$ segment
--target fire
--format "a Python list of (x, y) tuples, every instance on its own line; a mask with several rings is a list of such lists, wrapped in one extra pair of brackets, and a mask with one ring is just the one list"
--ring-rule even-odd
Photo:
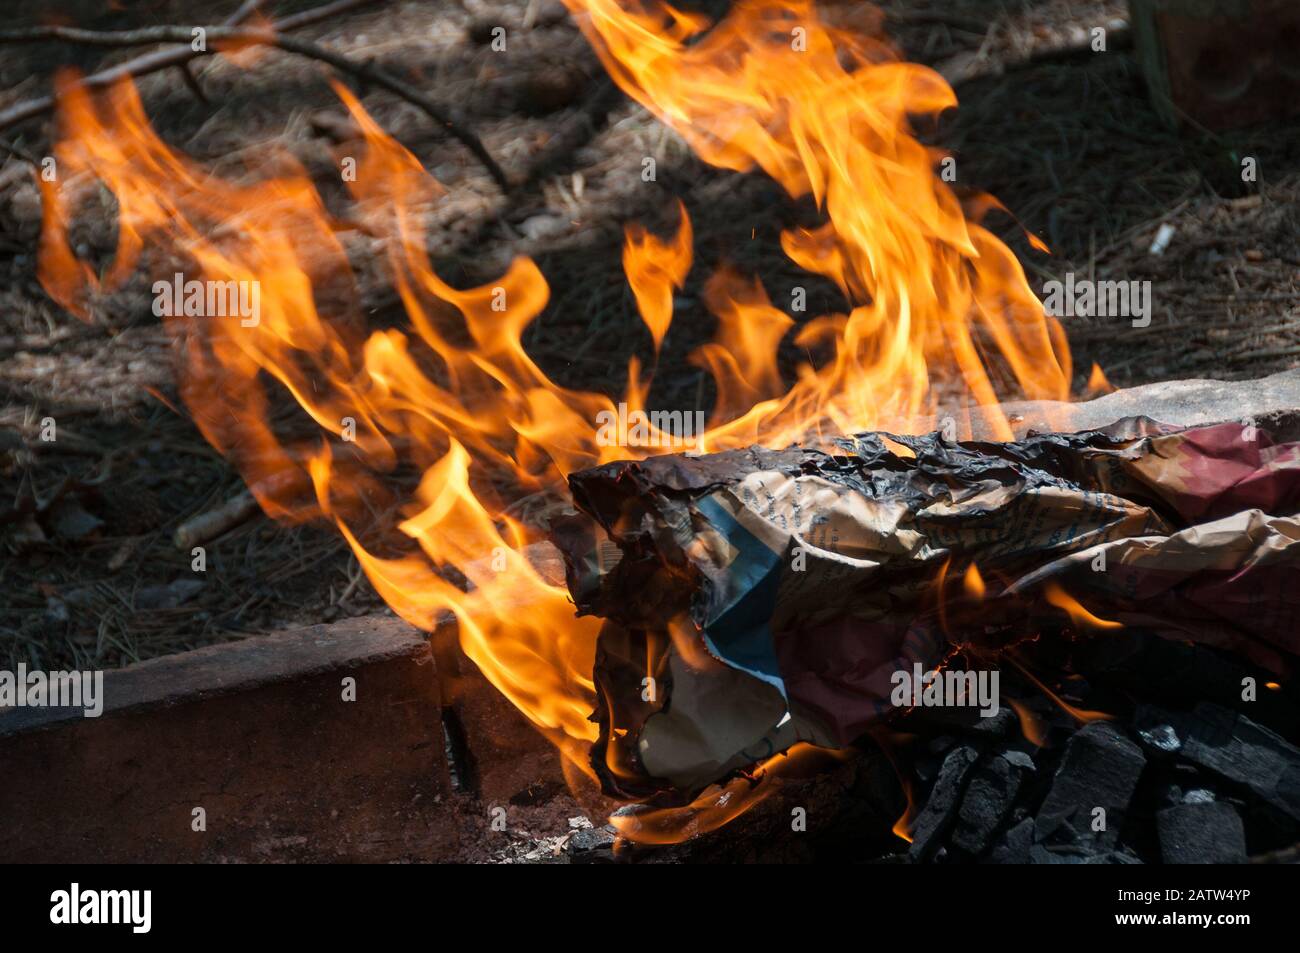
[(679, 201), (680, 225), (672, 241), (660, 240), (636, 223), (627, 226), (623, 258), (625, 271), (642, 319), (651, 332), (657, 355), (672, 318), (674, 288), (681, 288), (691, 267), (693, 252), (691, 224), (685, 208)]
[[(408, 329), (367, 329), (340, 231), (305, 172), (288, 156), (274, 155), (243, 178), (220, 178), (160, 141), (130, 81), (95, 96), (64, 84), (56, 155), (61, 181), (41, 183), (45, 213), (38, 273), (50, 296), (84, 318), (99, 298), (145, 272), (258, 289), (257, 316), (173, 314), (163, 318), (177, 346), (180, 395), (205, 437), (233, 462), (267, 514), (283, 520), (327, 519), (344, 535), (378, 593), (404, 618), (425, 629), (455, 617), (464, 649), (494, 684), (583, 771), (595, 733), (592, 670), (598, 623), (575, 617), (566, 590), (543, 579), (526, 554), (541, 532), (507, 514), (510, 503), (537, 492), (562, 493), (570, 471), (649, 451), (597, 441), (596, 420), (616, 408), (610, 395), (561, 388), (526, 354), (521, 335), (547, 304), (549, 289), (537, 265), (521, 257), (495, 283), (459, 290), (438, 277), (425, 253), (424, 213), (444, 191), (342, 86), (335, 89), (365, 135), (351, 188), (353, 221), (382, 242), (387, 273), (409, 319)], [(564, 0), (614, 80), (716, 167), (761, 171), (823, 212), (823, 225), (784, 232), (781, 245), (794, 264), (836, 283), (846, 307), (800, 325), (774, 305), (760, 278), (723, 270), (707, 279), (704, 300), (719, 322), (716, 339), (691, 356), (715, 378), (717, 399), (699, 450), (770, 444), (884, 426), (910, 431), (941, 406), (937, 393), (960, 393), (968, 405), (992, 405), (999, 395), (1067, 399), (1071, 363), (1060, 326), (1044, 314), (1012, 252), (975, 220), (933, 168), (942, 156), (912, 136), (907, 119), (955, 106), (955, 94), (935, 71), (900, 61), (882, 41), (823, 25), (810, 0), (745, 0), (717, 25), (653, 0)], [(675, 233), (663, 240), (633, 225), (626, 233), (624, 268), (657, 353), (673, 318), (673, 295), (692, 269), (692, 220), (683, 206)], [(105, 271), (75, 257), (67, 235), (80, 201), (102, 183), (118, 202), (117, 253)], [(759, 795), (735, 796), (692, 812), (694, 831), (723, 823)], [(780, 374), (776, 351), (792, 335), (792, 344), (830, 357), (800, 366), (791, 385)], [(649, 386), (629, 359), (626, 406), (641, 409)], [(271, 411), (286, 394), (301, 408), (303, 426), (285, 428)], [(660, 836), (679, 836), (684, 826), (642, 820)], [(982, 596), (983, 583), (973, 566), (964, 581), (969, 595)]]
[[(1114, 716), (1108, 713), (1081, 709), (1070, 705), (1066, 702), (1012, 656), (1008, 654), (1007, 659), (1028, 679), (1032, 682), (1057, 706), (1080, 725), (1098, 721), (1114, 720)], [(1042, 747), (1044, 734), (1041, 722), (1035, 725), (1036, 718), (1023, 704), (1013, 701), (1012, 705), (1020, 717), (1025, 736), (1038, 746)]]
[[(553, 384), (525, 354), (519, 335), (547, 302), (548, 289), (535, 264), (520, 260), (494, 285), (461, 291), (442, 283), (426, 259), (418, 209), (442, 191), (412, 156), (382, 132), (344, 89), (337, 90), (368, 137), (354, 187), (358, 217), (385, 238), (390, 273), (410, 319), (412, 334), (390, 329), (364, 334), (350, 280), (341, 291), (328, 284), (352, 273), (335, 228), (305, 173), (280, 158), (282, 172), (245, 185), (217, 178), (168, 148), (151, 130), (133, 86), (119, 84), (97, 101), (75, 88), (65, 92), (57, 158), (64, 182), (45, 184), (40, 276), (50, 295), (83, 316), (95, 294), (122, 284), (139, 268), (144, 247), (161, 243), (207, 283), (248, 282), (259, 288), (257, 321), (178, 315), (164, 317), (183, 357), (180, 394), (205, 437), (229, 457), (269, 515), (288, 520), (329, 518), (345, 536), (377, 591), (403, 618), (426, 629), (454, 616), (463, 647), (493, 683), (580, 765), (590, 742), (595, 621), (574, 618), (567, 591), (544, 580), (525, 557), (531, 531), (502, 513), (511, 498), (562, 484), (564, 473), (598, 462), (589, 422), (612, 403), (600, 395), (570, 393)], [(119, 202), (119, 240), (115, 260), (104, 278), (71, 255), (65, 233), (76, 197), (98, 180)], [(277, 431), (270, 418), (270, 386), (290, 393), (314, 426), (292, 437)], [(408, 500), (395, 496), (393, 478), (403, 468), (422, 475)], [(386, 504), (400, 513), (383, 534), (364, 531)], [(467, 593), (443, 576), (452, 567), (472, 585)], [(510, 481), (509, 497), (496, 488), (502, 479)]]
[[(1030, 399), (1067, 399), (1071, 368), (1062, 330), (1045, 313), (1012, 253), (989, 232), (966, 216), (960, 201), (932, 168), (941, 157), (918, 142), (907, 130), (907, 116), (934, 114), (957, 104), (950, 86), (933, 70), (899, 61), (884, 42), (824, 26), (810, 0), (743, 0), (717, 25), (654, 0), (565, 0), (611, 76), (620, 87), (680, 134), (703, 159), (724, 169), (766, 171), (794, 198), (811, 197), (827, 216), (822, 227), (784, 232), (783, 249), (798, 266), (835, 281), (850, 306), (846, 314), (824, 315), (801, 327), (794, 342), (802, 347), (831, 343), (834, 358), (817, 369), (804, 365), (793, 387), (716, 426), (709, 449), (759, 442), (780, 446), (816, 432), (847, 432), (885, 425), (905, 428), (935, 409), (935, 384), (955, 383), (978, 405), (996, 402), (992, 375), (1015, 381)], [(767, 336), (765, 363), (775, 367), (775, 343)], [(1012, 436), (1005, 419), (993, 423), (1006, 440)]]
[(1099, 365), (1094, 362), (1087, 381), (1084, 392), (1088, 396), (1099, 396), (1113, 392), (1115, 388), (1110, 382)]
[(817, 747), (804, 742), (798, 742), (786, 751), (766, 758), (753, 772), (704, 789), (689, 805), (682, 808), (652, 809), (616, 814), (609, 819), (611, 823), (625, 838), (646, 844), (671, 844), (715, 830), (766, 800), (778, 791), (783, 781), (808, 776), (846, 758), (845, 752)]
[(1023, 736), (1038, 748), (1046, 747), (1048, 740), (1047, 727), (1043, 720), (1023, 703), (1016, 699), (1008, 697), (1007, 701), (1018, 717)]
[(1063, 610), (1075, 624), (1086, 629), (1123, 629), (1123, 624), (1119, 622), (1100, 618), (1091, 612), (1054, 581), (1044, 586), (1044, 597), (1048, 603)]

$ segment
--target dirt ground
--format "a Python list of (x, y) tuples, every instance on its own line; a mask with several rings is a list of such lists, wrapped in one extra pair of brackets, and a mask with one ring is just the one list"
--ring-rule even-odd
[[(1223, 135), (1165, 130), (1154, 113), (1125, 38), (1127, 10), (1122, 0), (894, 0), (883, 5), (887, 30), (908, 57), (934, 66), (954, 80), (962, 107), (925, 136), (957, 154), (960, 186), (992, 192), (1055, 253), (1034, 253), (1009, 217), (991, 222), (1019, 254), (1034, 286), (1068, 273), (1154, 282), (1156, 310), (1150, 328), (1125, 330), (1067, 319), (1080, 393), (1094, 360), (1116, 386), (1180, 377), (1245, 378), (1296, 365), (1300, 353), (1300, 124), (1276, 124)], [(39, 287), (34, 269), (41, 206), (29, 161), (45, 155), (54, 126), (41, 120), (0, 132), (0, 636), (0, 666), (103, 667), (278, 628), (383, 610), (340, 536), (326, 526), (283, 527), (257, 516), (208, 545), (208, 571), (200, 584), (171, 538), (177, 526), (240, 492), (240, 480), (178, 411), (171, 349), (141, 287), (101, 301), (88, 325), (60, 310)], [(530, 353), (560, 384), (618, 392), (629, 353), (652, 354), (621, 269), (621, 228), (629, 219), (667, 228), (677, 195), (690, 208), (696, 232), (696, 263), (665, 345), (650, 406), (709, 400), (707, 378), (684, 357), (713, 334), (699, 284), (722, 260), (761, 276), (770, 289), (801, 281), (811, 287), (808, 314), (840, 306), (833, 289), (808, 282), (779, 250), (779, 231), (814, 214), (764, 179), (709, 169), (639, 107), (617, 94), (562, 8), (551, 1), (374, 3), (300, 34), (378, 63), (463, 113), (508, 173), (533, 173), (534, 184), (507, 203), (468, 153), (414, 108), (383, 92), (365, 92), (363, 103), (449, 190), (429, 211), (432, 254), (441, 275), (461, 286), (488, 280), (520, 253), (535, 257), (552, 288), (550, 305), (524, 338)], [(173, 72), (144, 77), (139, 85), (151, 119), (168, 142), (221, 171), (247, 152), (286, 148), (315, 176), (328, 203), (341, 201), (331, 149), (354, 134), (319, 65), (269, 52), (249, 70), (213, 58), (196, 64), (201, 100)], [(107, 5), (88, 1), (42, 4), (42, 16), (96, 29), (217, 22), (238, 4), (177, 0)], [(8, 49), (0, 60), (0, 108), (41, 95), (60, 66), (89, 71), (129, 57), (131, 52), (46, 45)], [(376, 324), (400, 322), (400, 308), (373, 255), (360, 244), (353, 251), (364, 306)], [(107, 256), (116, 242), (112, 215), (81, 222), (74, 238), (83, 257)], [(1097, 24), (1111, 30), (1111, 52), (1060, 53), (1061, 46)], [(1243, 189), (1235, 170), (1242, 154), (1259, 159), (1259, 188)], [(1162, 222), (1176, 228), (1167, 253), (1153, 257), (1147, 250)], [(492, 24), (505, 24), (512, 40), (503, 55), (485, 44)], [(58, 420), (57, 450), (37, 439), (45, 417)], [(640, 181), (644, 155), (657, 157), (658, 182)], [(275, 17), (313, 4), (268, 3)]]

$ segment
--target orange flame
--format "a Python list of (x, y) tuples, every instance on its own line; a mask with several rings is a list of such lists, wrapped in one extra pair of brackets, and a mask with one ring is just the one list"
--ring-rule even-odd
[(812, 772), (828, 763), (846, 760), (847, 752), (821, 748), (799, 741), (784, 752), (769, 756), (749, 775), (735, 778), (722, 785), (713, 785), (701, 792), (689, 805), (679, 808), (651, 809), (611, 816), (610, 822), (623, 837), (642, 844), (670, 844), (705, 834), (717, 829), (766, 800), (780, 789), (782, 780)]
[(1041, 748), (1046, 746), (1048, 739), (1047, 727), (1043, 720), (1023, 703), (1013, 698), (1007, 698), (1008, 703), (1013, 709), (1018, 717), (1023, 736), (1037, 747)]
[[(1014, 658), (1007, 656), (1008, 660), (1026, 677), (1031, 681), (1056, 705), (1080, 725), (1098, 721), (1114, 720), (1115, 716), (1108, 713), (1082, 709), (1070, 705), (1061, 698)], [(1025, 736), (1038, 746), (1042, 747), (1045, 734), (1044, 728), (1029, 709), (1022, 704), (1013, 701), (1012, 704), (1020, 718)]]
[(680, 225), (674, 238), (664, 241), (649, 233), (638, 223), (627, 225), (623, 261), (628, 281), (636, 299), (640, 315), (652, 334), (656, 355), (672, 320), (674, 288), (681, 288), (690, 269), (693, 253), (691, 224), (685, 208), (679, 201)]
[[(271, 155), (246, 180), (220, 179), (160, 141), (129, 80), (96, 96), (62, 84), (57, 182), (41, 182), (45, 210), (38, 275), (53, 299), (84, 318), (102, 295), (144, 271), (168, 276), (154, 286), (182, 365), (179, 393), (205, 438), (230, 459), (268, 514), (283, 520), (329, 519), (345, 537), (375, 588), (402, 617), (425, 629), (456, 618), (463, 648), (493, 683), (585, 772), (590, 741), (596, 620), (575, 618), (566, 590), (545, 580), (526, 555), (538, 532), (505, 512), (524, 494), (561, 490), (574, 469), (649, 452), (599, 441), (596, 421), (615, 408), (611, 396), (560, 388), (527, 355), (521, 334), (546, 306), (550, 289), (533, 261), (518, 258), (494, 284), (458, 290), (437, 276), (425, 252), (424, 214), (444, 193), (415, 157), (383, 132), (345, 88), (334, 87), (365, 136), (348, 183), (354, 202), (349, 222), (333, 221), (307, 174), (287, 155)], [(705, 302), (718, 319), (718, 335), (691, 357), (715, 377), (718, 400), (698, 450), (774, 444), (884, 426), (910, 431), (937, 408), (936, 392), (961, 393), (968, 404), (991, 405), (998, 395), (1066, 399), (1071, 365), (1062, 330), (1035, 298), (1013, 253), (969, 216), (932, 167), (938, 156), (911, 136), (907, 119), (955, 106), (952, 89), (930, 69), (900, 62), (884, 43), (822, 25), (810, 0), (744, 0), (718, 25), (653, 0), (565, 0), (614, 80), (717, 167), (767, 172), (794, 198), (810, 197), (824, 214), (823, 225), (784, 232), (781, 246), (794, 264), (834, 282), (846, 300), (844, 313), (818, 315), (800, 326), (793, 344), (830, 350), (830, 360), (799, 367), (792, 386), (782, 379), (775, 353), (793, 327), (758, 280), (723, 270), (706, 283)], [(623, 258), (627, 275), (657, 352), (672, 319), (672, 296), (691, 268), (692, 225), (684, 207), (677, 233), (666, 241), (630, 227)], [(410, 328), (368, 331), (340, 232), (358, 225), (379, 243)], [(80, 202), (99, 182), (114, 194), (119, 211), (116, 256), (103, 273), (74, 254), (67, 234)], [(291, 395), (307, 426), (287, 429), (272, 415), (277, 395)], [(646, 386), (630, 360), (627, 405), (642, 407)], [(184, 282), (167, 285), (174, 273), (206, 283), (194, 308)], [(256, 303), (250, 311), (210, 308), (214, 288), (219, 302)], [(734, 817), (730, 799), (708, 818)]]
[[(419, 210), (442, 193), (413, 156), (381, 132), (346, 90), (337, 89), (367, 137), (353, 184), (358, 217), (385, 239), (389, 266), (415, 335), (388, 329), (365, 335), (357, 322), (354, 287), (334, 288), (350, 271), (345, 251), (307, 175), (281, 157), (289, 172), (244, 185), (215, 178), (171, 150), (151, 131), (133, 86), (119, 84), (95, 103), (82, 90), (68, 89), (63, 98), (63, 137), (56, 151), (64, 182), (42, 184), (46, 204), (39, 277), (55, 300), (83, 315), (91, 296), (128, 280), (147, 245), (162, 237), (207, 282), (256, 287), (257, 317), (164, 315), (185, 360), (180, 393), (206, 438), (231, 459), (268, 513), (283, 519), (329, 518), (343, 533), (377, 591), (403, 618), (426, 629), (455, 617), (463, 647), (491, 681), (581, 765), (596, 729), (587, 719), (595, 696), (591, 676), (597, 623), (574, 617), (566, 589), (546, 582), (523, 555), (530, 532), (508, 516), (487, 477), (505, 470), (520, 492), (559, 485), (569, 469), (599, 462), (589, 423), (611, 401), (598, 395), (570, 393), (553, 384), (524, 352), (519, 335), (547, 302), (547, 286), (533, 263), (521, 259), (494, 285), (460, 291), (439, 280), (426, 259)], [(66, 230), (78, 193), (97, 178), (119, 201), (119, 240), (116, 258), (103, 278), (69, 251)], [(271, 424), (268, 379), (290, 394), (315, 425), (315, 434), (287, 439)], [(408, 501), (395, 498), (388, 481), (403, 466), (423, 475)], [(386, 533), (368, 532), (376, 506), (399, 509)], [(454, 566), (473, 586), (468, 593), (449, 582), (441, 571)], [(338, 311), (318, 311), (317, 288), (321, 299)]]
[[(717, 25), (654, 0), (565, 0), (617, 85), (682, 135), (703, 160), (741, 172), (758, 166), (795, 197), (811, 196), (828, 217), (822, 227), (784, 232), (783, 249), (795, 264), (835, 281), (851, 305), (847, 314), (815, 318), (800, 331), (797, 343), (833, 340), (834, 359), (820, 368), (803, 367), (794, 386), (779, 397), (760, 402), (710, 435), (709, 449), (757, 440), (780, 445), (819, 432), (845, 432), (884, 424), (905, 427), (932, 408), (935, 380), (955, 379), (977, 404), (994, 404), (996, 397), (987, 357), (996, 352), (999, 371), (1031, 398), (1066, 399), (1071, 368), (1063, 333), (1033, 294), (1014, 255), (990, 233), (966, 217), (957, 198), (931, 167), (935, 156), (907, 132), (908, 115), (937, 113), (957, 104), (949, 85), (933, 70), (899, 61), (883, 43), (822, 25), (810, 0), (743, 0)], [(1001, 418), (993, 423), (1004, 439), (1011, 439), (1010, 425)]]
[(1064, 610), (1076, 625), (1087, 628), (1111, 630), (1123, 628), (1123, 624), (1116, 621), (1102, 619), (1085, 608), (1078, 600), (1071, 596), (1056, 582), (1049, 582), (1044, 588), (1044, 597), (1048, 603)]
[(1099, 396), (1113, 392), (1115, 388), (1110, 382), (1099, 365), (1094, 362), (1085, 387), (1085, 396)]

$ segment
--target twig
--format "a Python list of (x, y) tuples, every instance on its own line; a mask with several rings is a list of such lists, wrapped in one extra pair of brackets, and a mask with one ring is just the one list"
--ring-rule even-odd
[(178, 67), (182, 80), (188, 88), (199, 101), (204, 104), (208, 104), (209, 100), (192, 68), (192, 62), (186, 62)]
[[(182, 522), (173, 533), (173, 541), (179, 549), (187, 550), (217, 537), (245, 522), (260, 511), (260, 505), (251, 491), (247, 488), (218, 506), (198, 514)], [(302, 486), (303, 472), (294, 470), (283, 470), (255, 484), (255, 488), (272, 495), (292, 491)]]
[[(959, 53), (936, 65), (935, 69), (945, 77), (951, 85), (956, 86), (976, 79), (1029, 69), (1051, 62), (1089, 55), (1093, 52), (1091, 36), (1082, 40), (1068, 39), (1038, 44), (1027, 52), (1001, 57), (978, 55), (972, 57), (967, 54)], [(1110, 31), (1108, 38), (1109, 49), (1128, 49), (1134, 40), (1128, 27)]]
[(229, 26), (235, 26), (244, 23), (256, 13), (260, 12), (266, 0), (246, 0), (223, 22)]
[(179, 549), (186, 550), (215, 538), (246, 521), (259, 511), (259, 505), (254, 497), (246, 491), (226, 501), (215, 509), (209, 510), (183, 522), (174, 532), (173, 541)]
[(1240, 363), (1250, 361), (1291, 357), (1300, 355), (1300, 346), (1292, 346), (1283, 348), (1259, 349), (1231, 355), (1229, 359), (1234, 363)]
[[(102, 88), (128, 77), (137, 77), (186, 63), (204, 54), (192, 49), (189, 44), (191, 37), (187, 37), (184, 46), (153, 51), (77, 80), (73, 86), (84, 88)], [(377, 0), (334, 0), (336, 1), (274, 21), (271, 28), (280, 32), (291, 31), (320, 21), (355, 8), (377, 2)], [(19, 103), (0, 111), (0, 130), (54, 111), (57, 102), (54, 96), (44, 96)], [(249, 0), (225, 21), (225, 26), (231, 27), (239, 25), (260, 8), (265, 0)]]
[[(510, 192), (510, 183), (505, 174), (475, 134), (462, 126), (440, 105), (375, 64), (355, 61), (344, 55), (310, 41), (284, 35), (273, 29), (217, 26), (206, 28), (206, 49), (198, 55), (219, 52), (218, 46), (225, 43), (244, 43), (271, 46), (286, 52), (322, 62), (365, 83), (385, 89), (419, 108), (461, 142), (480, 161), (503, 192)], [(188, 26), (161, 26), (122, 31), (96, 31), (59, 26), (45, 26), (0, 32), (0, 43), (27, 43), (53, 40), (91, 46), (125, 46), (190, 42), (199, 28)]]
[(20, 158), (36, 166), (40, 166), (40, 159), (28, 150), (16, 144), (0, 138), (0, 149), (18, 158)]
[(946, 26), (983, 35), (989, 26), (988, 19), (979, 17), (954, 15), (944, 11), (896, 9), (888, 6), (884, 8), (885, 18), (901, 23)]
[(350, 561), (356, 568), (349, 570), (349, 581), (343, 592), (336, 600), (332, 600), (331, 605), (340, 605), (346, 602), (352, 595), (364, 577), (363, 566), (353, 557)]

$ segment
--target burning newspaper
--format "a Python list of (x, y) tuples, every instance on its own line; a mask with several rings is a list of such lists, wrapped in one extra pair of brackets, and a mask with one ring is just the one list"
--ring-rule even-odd
[(1300, 649), (1300, 415), (1284, 411), (1255, 420), (1179, 428), (1132, 416), (1099, 430), (1036, 435), (1006, 444), (868, 432), (822, 448), (744, 449), (697, 457), (674, 455), (597, 466), (569, 478), (574, 500), (600, 527), (575, 522), (555, 530), (579, 613), (604, 617), (595, 670), (600, 734), (592, 759), (609, 793), (674, 801), (801, 740), (843, 747), (899, 705), (897, 672), (932, 671), (957, 646), (996, 667), (999, 651), (1048, 630), (1084, 637), (1122, 637), (1129, 626), (1230, 650), (1279, 673)]

